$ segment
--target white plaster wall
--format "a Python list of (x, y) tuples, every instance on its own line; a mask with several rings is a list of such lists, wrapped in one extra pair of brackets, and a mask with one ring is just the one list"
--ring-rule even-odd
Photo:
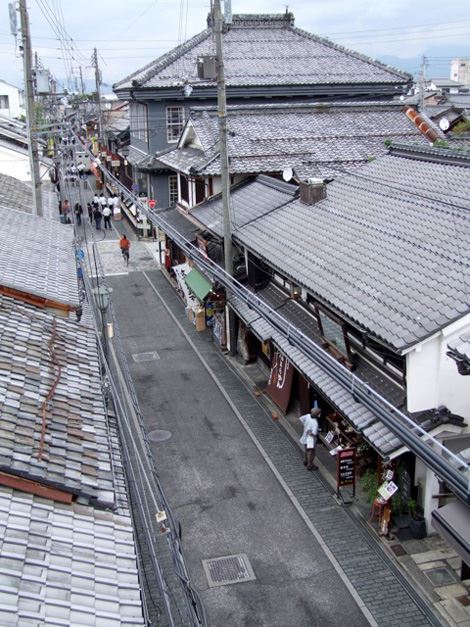
[(213, 195), (220, 193), (221, 193), (221, 178), (217, 176), (214, 176), (213, 179)]
[(470, 419), (470, 378), (459, 374), (455, 362), (446, 355), (448, 344), (458, 339), (460, 335), (470, 331), (470, 315), (467, 315), (432, 338), (421, 344), (407, 354), (407, 409), (411, 412), (420, 411), (444, 405), (452, 412)]
[(14, 177), (22, 181), (31, 181), (29, 158), (27, 154), (18, 153), (3, 146), (0, 146), (0, 173)]
[[(0, 145), (0, 173), (11, 176), (19, 180), (29, 182), (31, 181), (29, 155), (26, 153), (16, 151)], [(49, 169), (42, 161), (39, 166), (41, 181), (45, 178)]]
[(0, 95), (7, 95), (9, 99), (9, 109), (0, 109), (0, 114), (9, 117), (14, 118), (18, 118), (24, 112), (22, 108), (22, 96), (19, 89), (7, 83), (0, 81)]

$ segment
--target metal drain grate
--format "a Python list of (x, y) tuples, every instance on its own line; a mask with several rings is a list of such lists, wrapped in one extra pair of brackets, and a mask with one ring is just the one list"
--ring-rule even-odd
[(155, 351), (152, 351), (148, 352), (138, 353), (132, 354), (132, 355), (134, 362), (138, 363), (151, 361), (160, 359), (159, 354)]
[(434, 587), (444, 586), (452, 584), (457, 582), (458, 580), (456, 576), (453, 571), (446, 567), (432, 569), (428, 570), (424, 570), (423, 573), (431, 582)]
[(209, 586), (212, 587), (227, 585), (246, 581), (255, 580), (256, 578), (248, 558), (246, 554), (238, 554), (217, 558), (202, 560), (203, 567), (205, 571)]

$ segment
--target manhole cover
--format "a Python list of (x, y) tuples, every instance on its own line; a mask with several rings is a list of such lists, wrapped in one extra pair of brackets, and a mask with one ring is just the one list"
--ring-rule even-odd
[(427, 578), (431, 581), (432, 585), (436, 587), (448, 585), (452, 584), (457, 582), (457, 578), (455, 574), (449, 568), (441, 567), (443, 568), (432, 569), (423, 571)]
[(170, 431), (164, 430), (154, 430), (148, 433), (148, 439), (153, 442), (161, 442), (170, 439), (172, 435)]
[(203, 567), (205, 571), (209, 586), (212, 587), (232, 584), (256, 579), (248, 558), (246, 554), (239, 554), (224, 557), (202, 560)]
[(149, 351), (151, 352), (136, 353), (132, 355), (134, 361), (138, 363), (151, 361), (160, 359), (159, 354), (155, 351)]
[(403, 546), (396, 544), (398, 545), (393, 545), (390, 547), (393, 552), (396, 556), (402, 556), (407, 554), (407, 553)]

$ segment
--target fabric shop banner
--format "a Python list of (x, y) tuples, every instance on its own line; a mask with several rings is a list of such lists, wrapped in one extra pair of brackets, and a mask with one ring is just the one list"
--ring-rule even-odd
[(286, 411), (289, 403), (292, 387), (294, 369), (286, 357), (280, 353), (276, 351), (274, 355), (269, 379), (265, 390), (282, 411)]

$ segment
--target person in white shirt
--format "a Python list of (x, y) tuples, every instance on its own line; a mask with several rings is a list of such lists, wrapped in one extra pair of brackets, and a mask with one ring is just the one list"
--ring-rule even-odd
[(302, 436), (299, 441), (304, 445), (304, 464), (309, 471), (319, 469), (314, 463), (316, 448), (316, 441), (319, 427), (318, 422), (318, 418), (322, 412), (319, 408), (312, 408), (310, 412), (299, 417), (299, 419), (302, 423), (304, 428)]
[(96, 192), (93, 198), (93, 207), (95, 208), (99, 206), (99, 197), (97, 193)]
[(108, 206), (111, 210), (112, 211), (113, 206), (114, 196), (109, 196), (107, 202)]
[(112, 228), (111, 223), (112, 209), (108, 206), (107, 206), (102, 210), (102, 214), (104, 218), (104, 227), (105, 229), (109, 228), (110, 229)]

